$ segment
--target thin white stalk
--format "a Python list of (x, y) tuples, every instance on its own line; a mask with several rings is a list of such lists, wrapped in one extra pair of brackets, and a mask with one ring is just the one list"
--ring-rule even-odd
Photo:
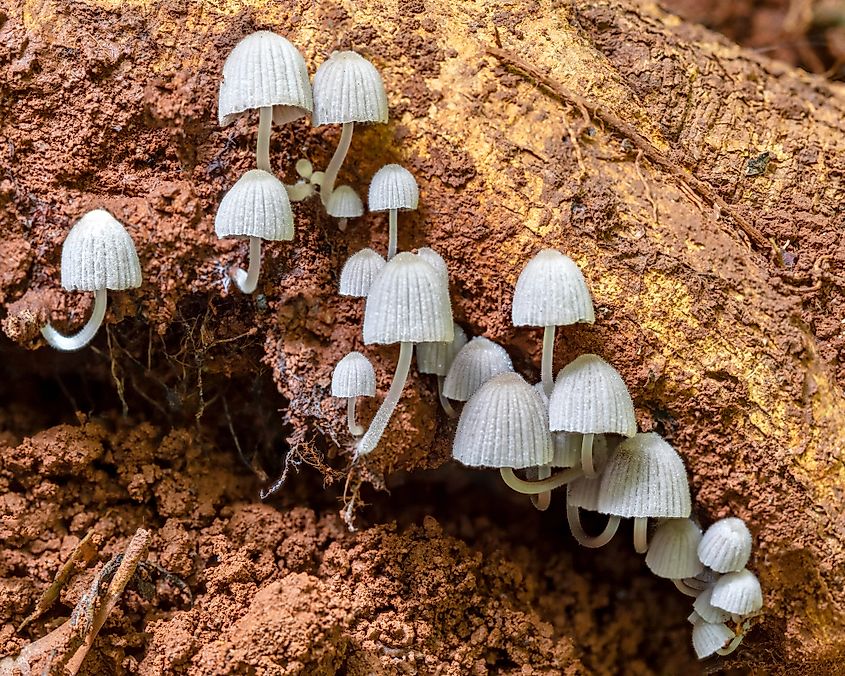
[(73, 351), (81, 349), (89, 343), (96, 334), (103, 321), (107, 305), (107, 293), (105, 289), (95, 291), (94, 304), (91, 315), (86, 323), (78, 333), (69, 336), (65, 336), (54, 329), (49, 323), (41, 329), (42, 337), (54, 348), (61, 351)]
[(593, 459), (593, 451), (592, 453), (594, 436), (592, 433), (582, 434), (581, 455), (581, 460), (582, 468), (586, 477), (590, 478), (594, 478), (597, 473), (594, 466)]
[(364, 428), (356, 422), (356, 409), (357, 397), (349, 397), (347, 400), (347, 416), (348, 426), (350, 433), (353, 437), (359, 437), (364, 434)]
[(610, 515), (607, 523), (602, 533), (595, 536), (589, 536), (583, 529), (580, 519), (580, 510), (577, 506), (571, 505), (567, 502), (567, 518), (573, 537), (583, 546), (590, 548), (598, 548), (603, 546), (610, 542), (616, 533), (620, 522), (620, 517), (614, 515)]
[(389, 209), (389, 238), (387, 259), (388, 261), (396, 255), (398, 243), (398, 213), (396, 209)]
[(739, 646), (741, 644), (745, 634), (737, 634), (727, 646), (721, 649), (717, 650), (717, 654), (723, 656), (728, 655), (735, 651)]
[(686, 582), (682, 579), (672, 579), (673, 582), (678, 590), (682, 593), (688, 596), (695, 598), (699, 596), (701, 592), (701, 590), (692, 587), (686, 584)]
[(554, 387), (553, 368), (553, 360), (555, 333), (556, 326), (546, 326), (544, 330), (544, 334), (542, 352), (542, 364), (541, 373), (543, 386), (547, 397), (551, 396)]
[(257, 283), (260, 271), (261, 257), (261, 238), (257, 237), (249, 237), (249, 256), (248, 273), (239, 267), (235, 272), (235, 282), (242, 293), (247, 294), (253, 293), (257, 287)]
[(441, 405), (448, 417), (453, 418), (457, 416), (457, 412), (456, 412), (447, 398), (443, 395), (443, 387), (445, 376), (438, 376), (437, 382), (438, 384), (438, 395)]
[(400, 352), (394, 377), (387, 395), (374, 417), (364, 435), (356, 446), (355, 455), (356, 459), (373, 451), (376, 447), (382, 436), (399, 400), (407, 378), (413, 353), (413, 343), (403, 341), (400, 345)]
[(583, 475), (581, 468), (572, 468), (564, 470), (546, 479), (535, 481), (528, 481), (520, 479), (515, 475), (513, 468), (500, 468), (500, 474), (504, 482), (513, 490), (518, 493), (528, 495), (536, 495), (544, 492), (553, 490)]
[(648, 517), (638, 517), (634, 519), (633, 536), (635, 551), (640, 554), (644, 554), (648, 549), (647, 527), (648, 523)]
[(271, 173), (270, 154), (269, 150), (272, 124), (272, 106), (259, 108), (259, 125), (257, 138), (256, 157), (257, 168)]
[[(551, 500), (551, 491), (547, 491), (530, 497), (532, 504), (538, 511), (545, 511), (549, 508)], [(551, 465), (544, 465), (537, 468), (537, 479), (548, 479), (551, 475)]]
[(333, 190), (340, 169), (350, 146), (353, 134), (354, 122), (343, 123), (341, 135), (338, 146), (325, 171), (321, 184), (321, 200), (324, 206), (326, 206)]

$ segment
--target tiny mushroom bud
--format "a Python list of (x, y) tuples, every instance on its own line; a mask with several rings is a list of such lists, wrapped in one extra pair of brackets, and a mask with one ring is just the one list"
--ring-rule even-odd
[(417, 210), (419, 201), (419, 193), (417, 184), (413, 176), (408, 170), (397, 164), (390, 164), (384, 166), (374, 175), (369, 188), (368, 204), (370, 212), (389, 211), (389, 228), (388, 261), (396, 254), (398, 238), (397, 214), (398, 210)]
[(454, 417), (456, 413), (447, 399), (443, 396), (443, 383), (456, 354), (460, 351), (467, 342), (466, 334), (459, 325), (454, 324), (454, 339), (448, 343), (420, 343), (417, 348), (417, 365), (420, 373), (436, 375), (437, 379), (439, 399), (444, 410), (450, 417)]
[(88, 344), (96, 334), (104, 318), (107, 302), (107, 290), (123, 290), (140, 286), (142, 277), (139, 261), (133, 240), (121, 223), (105, 210), (97, 209), (86, 214), (73, 226), (62, 247), (61, 266), (61, 285), (67, 290), (93, 291), (95, 295), (94, 305), (90, 318), (79, 332), (70, 336), (63, 336), (48, 323), (41, 330), (42, 335), (51, 346), (62, 351), (78, 350)]
[(313, 79), (314, 109), (312, 119), (313, 125), (342, 124), (342, 132), (338, 146), (322, 178), (321, 187), (321, 201), (326, 206), (333, 191), (336, 179), (351, 142), (355, 122), (387, 123), (388, 117), (388, 104), (383, 82), (377, 70), (371, 63), (354, 51), (334, 52), (318, 69)]
[(702, 621), (696, 623), (693, 628), (692, 635), (693, 646), (699, 659), (703, 659), (715, 653), (719, 652), (735, 638), (735, 634), (724, 623), (717, 623), (715, 624)]
[(750, 557), (752, 546), (752, 537), (744, 521), (735, 517), (728, 517), (715, 522), (707, 530), (698, 548), (698, 555), (703, 564), (720, 573), (725, 573), (741, 571), (746, 565)]
[(551, 396), (553, 386), (552, 369), (555, 327), (582, 322), (593, 323), (595, 318), (591, 296), (581, 271), (571, 259), (557, 251), (548, 249), (541, 251), (527, 263), (519, 276), (513, 297), (512, 318), (514, 326), (532, 326), (545, 328), (542, 355), (542, 380), (547, 396)]
[(366, 297), (373, 282), (383, 269), (385, 265), (385, 260), (381, 255), (369, 248), (365, 248), (351, 256), (345, 264), (341, 272), (340, 281), (340, 294), (355, 297)]
[(755, 613), (761, 609), (763, 604), (762, 592), (758, 579), (751, 571), (745, 569), (738, 572), (732, 572), (721, 576), (714, 586), (711, 601), (714, 606), (743, 617)]
[(668, 519), (659, 525), (655, 532), (645, 560), (646, 564), (655, 575), (672, 580), (678, 589), (687, 596), (698, 597), (699, 591), (684, 584), (683, 580), (700, 574), (705, 568), (698, 558), (697, 551), (702, 535), (700, 527), (690, 519)]
[(475, 337), (470, 340), (456, 355), (450, 367), (444, 382), (443, 391), (445, 397), (458, 401), (468, 401), (485, 382), (495, 376), (504, 373), (513, 371), (513, 367), (510, 357), (503, 347), (483, 337)]
[(374, 369), (369, 360), (361, 352), (353, 351), (348, 354), (339, 361), (333, 372), (331, 386), (332, 397), (347, 398), (347, 420), (350, 434), (357, 437), (364, 433), (363, 428), (357, 424), (355, 412), (357, 397), (364, 396), (371, 397), (375, 395), (376, 386)]
[(693, 607), (695, 611), (704, 621), (712, 623), (719, 623), (724, 622), (730, 619), (730, 614), (722, 609), (712, 606), (712, 597), (713, 587), (709, 587), (699, 593), (694, 602)]
[(349, 186), (343, 185), (335, 189), (329, 198), (326, 208), (328, 214), (339, 219), (338, 226), (341, 231), (346, 231), (347, 219), (361, 216), (364, 212), (363, 205), (360, 198), (354, 190)]
[(289, 198), (283, 184), (269, 172), (259, 169), (247, 171), (222, 199), (215, 220), (215, 232), (220, 238), (245, 236), (249, 238), (249, 259), (248, 273), (239, 267), (235, 272), (235, 282), (242, 293), (252, 293), (256, 289), (260, 268), (262, 240), (292, 240), (294, 235), (294, 221)]
[(647, 523), (649, 518), (688, 518), (691, 510), (691, 500), (685, 467), (679, 455), (668, 443), (655, 433), (640, 433), (621, 443), (603, 471), (598, 506), (600, 512), (634, 519), (634, 545), (637, 553), (644, 553), (648, 550)]

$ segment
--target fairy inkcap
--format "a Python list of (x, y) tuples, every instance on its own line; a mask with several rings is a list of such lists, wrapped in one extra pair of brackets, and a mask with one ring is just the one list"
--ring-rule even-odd
[(484, 337), (474, 337), (458, 353), (454, 359), (445, 380), (443, 389), (444, 397), (458, 401), (467, 401), (488, 380), (500, 374), (513, 371), (513, 366), (510, 358), (506, 350), (496, 343)]
[(581, 271), (571, 259), (556, 250), (547, 249), (541, 251), (527, 263), (519, 276), (513, 298), (512, 317), (514, 326), (534, 326), (538, 327), (567, 325), (580, 322), (593, 323), (595, 319), (592, 299)]
[(364, 211), (363, 205), (360, 198), (353, 188), (346, 185), (342, 185), (333, 190), (326, 206), (327, 213), (331, 216), (339, 218), (355, 218), (363, 215)]
[(365, 355), (353, 350), (339, 361), (333, 372), (331, 386), (331, 396), (344, 398), (362, 396), (375, 396), (375, 373), (372, 365)]
[(380, 274), (386, 263), (381, 255), (369, 248), (365, 248), (352, 255), (347, 261), (342, 269), (340, 277), (340, 294), (355, 297), (366, 297), (375, 278)]
[(702, 572), (704, 567), (697, 557), (697, 548), (701, 538), (701, 530), (697, 524), (689, 519), (669, 519), (660, 524), (654, 534), (645, 559), (646, 564), (653, 573), (659, 577), (671, 579), (680, 579), (692, 577)]
[(368, 207), (370, 211), (403, 210), (407, 209), (412, 210), (417, 209), (419, 201), (419, 192), (417, 183), (412, 174), (405, 168), (397, 164), (388, 164), (379, 169), (373, 177), (369, 186)]
[(735, 517), (728, 517), (715, 522), (706, 530), (698, 549), (698, 554), (702, 563), (719, 572), (724, 573), (741, 571), (746, 565), (750, 557), (752, 546), (752, 537), (744, 521)]
[(313, 126), (354, 122), (388, 122), (388, 103), (382, 78), (371, 62), (355, 52), (343, 51), (334, 53), (318, 68), (313, 80), (314, 112), (312, 118)]
[(223, 197), (215, 218), (215, 231), (218, 237), (245, 236), (274, 241), (293, 239), (294, 233), (293, 215), (287, 192), (283, 184), (272, 173), (259, 169), (254, 169), (245, 173)]
[(698, 658), (703, 659), (710, 656), (726, 646), (736, 636), (724, 623), (710, 623), (701, 621), (693, 625), (692, 638), (694, 649)]
[(761, 609), (763, 604), (762, 591), (757, 577), (750, 570), (744, 569), (742, 571), (723, 574), (714, 585), (711, 602), (715, 607), (720, 608), (728, 612), (742, 616), (751, 614)]

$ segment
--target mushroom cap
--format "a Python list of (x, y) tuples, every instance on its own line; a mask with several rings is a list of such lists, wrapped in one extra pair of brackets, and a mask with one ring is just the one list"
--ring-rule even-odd
[(417, 250), (417, 255), (430, 264), (441, 276), (445, 285), (448, 289), (449, 279), (448, 268), (443, 258), (434, 250), (428, 247), (422, 247)]
[(657, 576), (674, 580), (692, 577), (701, 573), (704, 568), (697, 555), (698, 545), (702, 536), (700, 527), (690, 519), (670, 519), (660, 524), (654, 533), (652, 540), (647, 552), (645, 561), (650, 570)]
[(608, 363), (595, 354), (585, 354), (578, 357), (559, 372), (549, 403), (550, 430), (598, 434), (613, 433), (629, 437), (636, 435), (636, 422), (632, 400), (627, 387), (618, 372)]
[(386, 263), (385, 259), (379, 254), (370, 248), (365, 248), (352, 255), (345, 263), (340, 276), (340, 294), (355, 297), (366, 297), (373, 282), (383, 269)]
[(691, 510), (691, 501), (687, 477), (682, 459), (672, 447), (656, 433), (640, 433), (620, 443), (602, 474), (598, 511), (623, 517), (647, 518), (651, 517), (674, 518), (688, 518)]
[(238, 236), (258, 237), (264, 240), (292, 240), (294, 235), (293, 215), (287, 192), (283, 184), (271, 173), (257, 168), (246, 172), (224, 196), (219, 206), (215, 219), (215, 232), (219, 238)]
[(458, 401), (468, 401), (485, 382), (500, 374), (513, 371), (513, 367), (510, 357), (504, 348), (484, 337), (474, 337), (456, 354), (450, 367), (443, 385), (443, 393), (445, 397)]
[(572, 506), (591, 511), (598, 511), (598, 502), (601, 483), (601, 474), (594, 477), (580, 476), (567, 484), (567, 504)]
[(389, 260), (371, 286), (366, 301), (363, 332), (365, 344), (388, 344), (400, 342), (418, 343), (429, 342), (451, 342), (454, 338), (452, 314), (448, 291), (439, 273), (427, 262), (415, 254), (403, 251)]
[(269, 106), (273, 106), (273, 118), (277, 125), (295, 120), (313, 109), (312, 91), (307, 68), (303, 57), (293, 44), (281, 36), (269, 31), (258, 31), (242, 39), (232, 50), (223, 65), (223, 78), (219, 89), (218, 118), (221, 126), (226, 126), (246, 111)]
[(561, 326), (580, 322), (591, 323), (595, 321), (594, 309), (590, 293), (585, 280), (579, 268), (570, 258), (555, 250), (545, 249), (536, 254), (525, 266), (519, 276), (514, 293), (512, 309), (512, 318), (514, 326)]
[(741, 571), (746, 565), (750, 557), (752, 546), (752, 537), (744, 521), (735, 517), (728, 517), (715, 522), (706, 530), (698, 549), (698, 556), (703, 563), (718, 572), (724, 573)]
[(698, 658), (701, 659), (708, 657), (724, 647), (730, 641), (735, 638), (735, 634), (723, 623), (710, 623), (701, 621), (695, 624), (692, 631), (692, 640), (694, 649)]
[(329, 59), (322, 63), (315, 74), (313, 82), (314, 110), (311, 123), (316, 126), (354, 122), (371, 122), (386, 123), (388, 119), (388, 103), (382, 78), (372, 63), (355, 52), (350, 51), (332, 52)]
[(374, 397), (376, 388), (374, 368), (366, 356), (354, 350), (342, 358), (335, 367), (332, 375), (331, 388), (331, 393), (333, 397), (347, 398), (361, 396)]
[(122, 224), (104, 209), (96, 209), (85, 214), (74, 225), (63, 243), (61, 258), (61, 274), (62, 286), (68, 290), (95, 291), (104, 289), (123, 290), (140, 286), (142, 281), (140, 264), (133, 240)]
[(730, 618), (730, 613), (723, 610), (712, 605), (712, 599), (713, 587), (711, 586), (703, 590), (696, 598), (693, 604), (694, 609), (704, 622), (717, 623), (724, 622)]
[(326, 208), (328, 215), (338, 218), (354, 218), (363, 215), (364, 211), (363, 205), (360, 198), (353, 188), (347, 185), (341, 185), (334, 189), (329, 198)]
[(763, 604), (762, 592), (759, 581), (755, 575), (746, 568), (741, 571), (728, 573), (718, 579), (713, 588), (711, 603), (716, 607), (731, 613), (743, 616), (753, 613), (761, 609)]
[(511, 372), (497, 375), (484, 383), (463, 408), (459, 421), (453, 446), (453, 457), (464, 465), (475, 467), (511, 468), (519, 469), (548, 464), (553, 456), (552, 440), (549, 432), (545, 407), (539, 395), (519, 374)]
[(454, 337), (451, 343), (422, 343), (418, 345), (416, 350), (417, 366), (420, 373), (443, 376), (447, 374), (455, 356), (467, 342), (466, 334), (459, 325), (454, 324)]
[(418, 208), (419, 196), (419, 190), (416, 180), (408, 170), (397, 164), (389, 164), (380, 168), (373, 177), (369, 186), (368, 205), (370, 211), (403, 210), (414, 210)]

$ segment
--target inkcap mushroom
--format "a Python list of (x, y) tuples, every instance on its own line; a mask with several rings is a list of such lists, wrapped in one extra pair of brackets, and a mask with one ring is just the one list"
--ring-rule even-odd
[(711, 600), (712, 605), (733, 614), (741, 616), (747, 616), (757, 612), (762, 608), (763, 600), (760, 584), (756, 576), (746, 568), (740, 571), (728, 573), (721, 576), (714, 585)]
[(385, 265), (385, 260), (381, 255), (368, 247), (352, 255), (347, 261), (342, 269), (340, 277), (340, 294), (345, 296), (366, 297), (373, 282), (383, 269)]
[(419, 192), (417, 182), (408, 170), (397, 164), (388, 164), (379, 169), (373, 177), (369, 186), (368, 205), (370, 212), (389, 211), (389, 239), (387, 260), (391, 259), (397, 252), (398, 232), (398, 210), (417, 210), (419, 201)]
[(338, 223), (338, 227), (341, 231), (345, 231), (347, 226), (347, 222), (349, 218), (355, 218), (363, 215), (364, 211), (363, 205), (360, 198), (351, 186), (343, 185), (334, 190), (329, 198), (326, 208), (328, 214), (339, 219)]
[(700, 574), (704, 569), (697, 553), (702, 534), (700, 527), (690, 519), (668, 519), (660, 524), (655, 531), (645, 559), (646, 564), (655, 576), (671, 579), (679, 590), (687, 596), (698, 597), (699, 591), (685, 585), (683, 580)]
[(342, 358), (336, 366), (333, 372), (331, 384), (331, 396), (347, 399), (347, 417), (348, 427), (351, 435), (357, 437), (364, 433), (364, 429), (356, 422), (356, 403), (359, 396), (371, 397), (375, 395), (376, 386), (374, 369), (368, 358), (358, 351), (353, 351)]
[(454, 339), (449, 343), (420, 343), (417, 347), (417, 366), (420, 373), (437, 375), (438, 396), (442, 407), (449, 417), (454, 417), (456, 413), (448, 400), (444, 397), (443, 388), (445, 377), (449, 370), (456, 354), (460, 351), (467, 342), (467, 337), (460, 325), (454, 324)]
[(699, 546), (698, 555), (703, 564), (720, 573), (725, 573), (741, 571), (746, 565), (750, 557), (752, 546), (752, 537), (744, 521), (735, 517), (728, 517), (715, 522), (706, 531)]
[(693, 627), (692, 634), (692, 638), (694, 649), (698, 658), (703, 659), (716, 653), (727, 654), (721, 652), (736, 636), (724, 623), (710, 623), (703, 621), (699, 621)]
[(513, 366), (510, 358), (506, 350), (496, 343), (484, 337), (474, 337), (462, 348), (458, 351), (450, 367), (443, 385), (443, 393), (446, 398), (458, 401), (468, 401), (473, 395), (486, 381), (499, 374), (513, 371)]
[(727, 621), (730, 617), (730, 613), (722, 609), (712, 605), (712, 599), (713, 587), (711, 586), (701, 591), (697, 596), (693, 604), (694, 611), (705, 621), (712, 623), (719, 623)]

